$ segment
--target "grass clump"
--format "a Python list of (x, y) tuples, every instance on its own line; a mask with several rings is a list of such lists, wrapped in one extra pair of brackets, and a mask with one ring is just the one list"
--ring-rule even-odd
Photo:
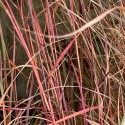
[(124, 72), (125, 66), (125, 54), (124, 50), (125, 46), (125, 33), (124, 29), (125, 23), (124, 19), (125, 17), (125, 11), (124, 3), (120, 0), (113, 1), (109, 0), (105, 2), (102, 0), (93, 0), (89, 1), (77, 0), (58, 0), (54, 1), (50, 0), (41, 1), (43, 0), (11, 1), (6, 0), (4, 1), (0, 1), (1, 19), (0, 26), (0, 72), (0, 89), (1, 93), (0, 104), (0, 118), (1, 124), (9, 125), (14, 124), (30, 124), (39, 125), (43, 124), (52, 125), (89, 125), (87, 124), (96, 125), (124, 125), (125, 99), (124, 90), (125, 92), (125, 76)]

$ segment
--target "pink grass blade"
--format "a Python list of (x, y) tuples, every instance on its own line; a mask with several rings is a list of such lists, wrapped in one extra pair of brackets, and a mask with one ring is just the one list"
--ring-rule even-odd
[[(78, 115), (82, 115), (90, 111), (92, 111), (100, 108), (98, 107), (100, 106), (92, 106), (94, 107), (87, 108), (78, 112), (76, 112), (72, 114), (61, 119), (57, 121), (54, 122), (57, 124), (58, 124), (66, 120), (70, 119), (74, 117), (77, 117)], [(52, 124), (47, 124), (50, 125), (54, 125)]]

